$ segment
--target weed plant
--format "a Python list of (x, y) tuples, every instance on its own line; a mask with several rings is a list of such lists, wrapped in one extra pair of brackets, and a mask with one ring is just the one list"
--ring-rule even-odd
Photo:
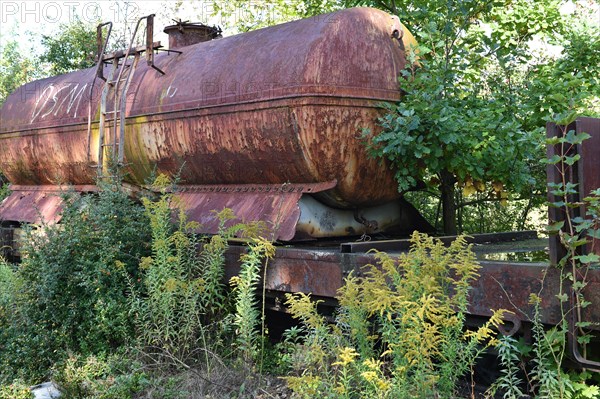
[[(275, 253), (275, 248), (272, 243), (264, 239), (254, 239), (247, 253), (242, 256), (242, 264), (239, 275), (232, 278), (231, 283), (234, 288), (235, 306), (236, 343), (244, 360), (249, 363), (258, 360), (259, 354), (262, 354), (264, 348), (262, 344), (265, 338), (264, 317), (264, 305), (260, 313), (256, 297), (260, 276), (260, 272), (264, 261), (272, 258)], [(256, 334), (261, 324), (260, 335)]]
[[(260, 335), (257, 331), (261, 321), (261, 315), (256, 302), (255, 296), (263, 259), (274, 254), (274, 246), (267, 241), (252, 236), (262, 231), (259, 225), (233, 224), (235, 216), (229, 208), (215, 214), (219, 221), (219, 233), (210, 237), (199, 237), (195, 233), (198, 227), (197, 223), (188, 221), (184, 212), (178, 204), (178, 197), (169, 191), (171, 183), (167, 177), (160, 175), (154, 183), (154, 189), (161, 192), (161, 196), (157, 201), (143, 200), (152, 233), (151, 245), (152, 255), (142, 259), (140, 265), (145, 291), (143, 296), (131, 295), (131, 305), (137, 324), (139, 341), (143, 351), (154, 364), (184, 369), (196, 366), (202, 362), (209, 373), (214, 359), (221, 360), (215, 353), (222, 353), (226, 359), (237, 347), (248, 361), (256, 359), (259, 351)], [(240, 275), (232, 279), (233, 293), (227, 289), (224, 279), (225, 252), (228, 247), (228, 240), (237, 234), (247, 236), (251, 241), (247, 254), (243, 255)], [(172, 223), (174, 211), (178, 223)]]
[(33, 393), (32, 393), (27, 385), (21, 380), (15, 380), (13, 383), (5, 385), (0, 386), (0, 399), (34, 399)]
[(148, 377), (141, 369), (140, 365), (131, 361), (121, 353), (107, 357), (90, 355), (86, 359), (76, 355), (70, 356), (53, 367), (53, 380), (58, 387), (62, 397), (66, 399), (124, 399), (131, 398), (150, 384)]
[[(557, 181), (549, 183), (550, 207), (559, 209), (560, 220), (554, 220), (547, 228), (549, 233), (556, 234), (566, 253), (556, 266), (560, 269), (559, 291), (554, 293), (560, 304), (561, 320), (557, 325), (550, 328), (543, 325), (541, 318), (541, 292), (530, 294), (531, 312), (522, 311), (531, 315), (533, 342), (531, 346), (516, 345), (514, 340), (505, 337), (497, 346), (502, 367), (501, 375), (488, 391), (489, 397), (500, 393), (506, 399), (519, 398), (523, 392), (541, 398), (574, 399), (600, 399), (600, 388), (588, 381), (592, 375), (587, 371), (566, 373), (563, 360), (579, 351), (579, 358), (598, 369), (598, 363), (586, 359), (588, 345), (593, 337), (587, 329), (592, 323), (583, 319), (584, 309), (592, 303), (585, 299), (588, 270), (600, 263), (600, 256), (595, 253), (594, 248), (600, 235), (600, 189), (593, 190), (580, 201), (574, 200), (579, 193), (578, 183), (570, 181), (581, 157), (576, 152), (577, 146), (581, 146), (591, 136), (586, 133), (577, 133), (568, 127), (578, 115), (571, 110), (555, 115), (552, 120), (558, 126), (559, 134), (546, 140), (555, 155), (544, 161), (557, 177)], [(585, 215), (581, 210), (581, 205), (585, 205)], [(522, 383), (520, 375), (527, 383)]]
[(297, 344), (289, 357), (292, 368), (297, 375), (286, 378), (290, 386), (300, 397), (365, 398), (414, 398), (453, 397), (456, 393), (458, 379), (470, 372), (476, 360), (485, 349), (496, 342), (494, 327), (501, 323), (503, 311), (496, 311), (487, 323), (475, 331), (465, 331), (464, 325), (470, 282), (477, 277), (478, 266), (473, 253), (463, 238), (459, 238), (448, 248), (433, 238), (414, 232), (410, 252), (395, 258), (380, 252), (375, 253), (377, 265), (368, 265), (362, 272), (363, 276), (350, 275), (339, 293), (340, 308), (334, 324), (329, 325), (316, 309), (317, 304), (304, 294), (288, 295), (287, 304), (293, 316), (301, 320), (305, 334), (304, 339)]

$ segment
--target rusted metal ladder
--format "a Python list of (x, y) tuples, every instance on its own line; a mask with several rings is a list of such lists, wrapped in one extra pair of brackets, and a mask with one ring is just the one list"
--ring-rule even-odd
[[(127, 102), (127, 94), (142, 53), (145, 52), (148, 65), (164, 75), (164, 72), (154, 65), (154, 51), (161, 47), (160, 42), (153, 42), (153, 35), (154, 13), (139, 19), (133, 32), (127, 49), (106, 54), (106, 49), (112, 28), (112, 23), (100, 24), (97, 29), (98, 55), (98, 61), (95, 79), (99, 78), (105, 81), (100, 101), (97, 158), (96, 166), (98, 178), (104, 178), (111, 177), (108, 172), (111, 165), (123, 166), (124, 162), (125, 131)], [(146, 19), (146, 46), (133, 47), (134, 41), (141, 23)], [(91, 89), (88, 125), (88, 159), (91, 160), (92, 144), (91, 115)], [(110, 62), (112, 66), (108, 76), (104, 77), (104, 64)], [(102, 39), (103, 30), (104, 26), (109, 26), (106, 40)], [(112, 93), (112, 102), (109, 100)]]

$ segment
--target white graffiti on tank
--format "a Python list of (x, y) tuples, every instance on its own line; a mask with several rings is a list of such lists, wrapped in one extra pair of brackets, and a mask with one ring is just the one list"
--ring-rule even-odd
[(33, 122), (37, 119), (43, 119), (50, 115), (59, 116), (66, 116), (77, 117), (77, 113), (85, 90), (88, 84), (87, 83), (80, 87), (80, 83), (68, 83), (59, 88), (51, 84), (44, 89), (38, 98), (32, 113), (31, 122)]

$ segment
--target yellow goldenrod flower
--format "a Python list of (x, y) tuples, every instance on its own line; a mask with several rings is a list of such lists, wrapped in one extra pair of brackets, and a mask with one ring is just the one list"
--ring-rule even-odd
[(167, 292), (173, 292), (177, 289), (178, 283), (178, 281), (177, 280), (173, 278), (169, 278), (165, 283), (164, 287)]
[(366, 372), (362, 372), (361, 375), (367, 382), (372, 383), (378, 379), (377, 374), (375, 371), (364, 371)]
[(149, 269), (152, 265), (153, 261), (152, 262), (152, 258), (148, 257), (144, 257), (141, 259), (140, 266), (139, 264), (140, 269), (145, 270)]
[(344, 348), (340, 350), (339, 357), (340, 360), (332, 364), (335, 365), (339, 365), (343, 367), (353, 362), (355, 358), (359, 356), (359, 355), (354, 348), (346, 347), (344, 347)]
[(382, 362), (378, 360), (374, 359), (371, 358), (364, 361), (363, 360), (363, 365), (367, 367), (368, 369), (373, 370), (380, 370), (382, 365)]
[(347, 392), (346, 388), (342, 383), (338, 383), (338, 384), (334, 389), (338, 394), (343, 395)]

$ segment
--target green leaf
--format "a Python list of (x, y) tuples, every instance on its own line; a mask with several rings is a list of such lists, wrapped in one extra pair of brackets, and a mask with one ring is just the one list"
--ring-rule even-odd
[(566, 241), (572, 249), (573, 248), (577, 248), (585, 245), (588, 244), (588, 240), (586, 239), (579, 239), (575, 236), (576, 237), (571, 237), (566, 239)]
[(573, 166), (576, 162), (580, 160), (581, 158), (580, 154), (577, 154), (573, 156), (565, 156), (564, 159), (564, 163), (565, 163), (570, 166)]
[(568, 301), (568, 297), (566, 293), (565, 295), (564, 293), (562, 294), (557, 294), (556, 296), (559, 301), (563, 303), (564, 303)]
[(557, 233), (564, 227), (565, 221), (559, 221), (548, 225), (545, 230), (549, 233)]
[(588, 231), (587, 229), (588, 236), (589, 236), (595, 239), (600, 239), (600, 229), (589, 229)]
[(589, 134), (584, 132), (577, 134), (572, 130), (570, 130), (565, 137), (566, 141), (571, 144), (580, 144), (591, 137)]
[(582, 390), (579, 393), (582, 398), (589, 399), (597, 399), (600, 395), (600, 389), (598, 386), (594, 385), (588, 385)]
[(596, 263), (600, 261), (600, 256), (595, 254), (590, 254), (586, 255), (580, 255), (575, 257), (575, 260), (579, 261), (580, 263), (587, 264), (592, 263)]
[(551, 157), (542, 161), (542, 162), (547, 164), (554, 165), (558, 164), (562, 159), (563, 158), (556, 154)]
[(551, 202), (550, 201), (549, 206), (557, 208), (561, 208), (565, 206), (567, 204), (563, 201), (559, 201), (557, 202)]
[(578, 337), (577, 338), (577, 342), (581, 345), (585, 345), (590, 343), (592, 338), (591, 335), (587, 334), (586, 334)]

